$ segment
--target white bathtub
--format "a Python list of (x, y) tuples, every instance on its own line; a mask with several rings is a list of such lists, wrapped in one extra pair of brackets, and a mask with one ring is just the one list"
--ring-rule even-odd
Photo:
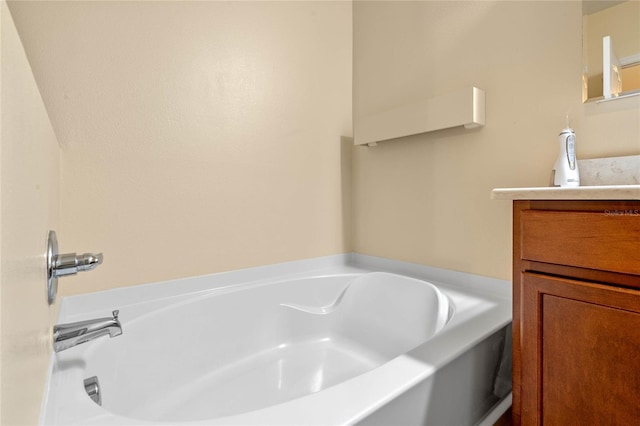
[[(54, 355), (41, 424), (138, 424), (161, 423), (186, 424), (318, 425), (365, 424), (477, 424), (501, 398), (493, 393), (495, 377), (504, 348), (505, 327), (510, 321), (511, 304), (508, 286), (496, 280), (360, 256), (339, 256), (91, 294), (62, 300), (60, 323), (105, 316), (113, 309), (119, 309), (124, 334), (115, 338), (102, 338)], [(97, 375), (101, 387), (102, 407), (92, 402), (83, 387), (83, 379)], [(424, 279), (428, 274), (436, 285), (407, 275)], [(405, 275), (379, 271), (400, 269)]]

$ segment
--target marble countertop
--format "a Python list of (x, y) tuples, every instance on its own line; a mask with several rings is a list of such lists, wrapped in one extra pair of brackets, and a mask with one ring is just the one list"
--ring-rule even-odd
[(492, 190), (491, 195), (491, 199), (500, 200), (640, 200), (640, 185), (603, 185), (601, 186), (584, 186), (572, 188), (566, 187), (541, 187), (519, 188), (497, 188)]

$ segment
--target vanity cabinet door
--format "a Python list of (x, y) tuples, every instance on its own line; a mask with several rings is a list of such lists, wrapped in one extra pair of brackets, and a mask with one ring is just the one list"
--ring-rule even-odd
[(520, 276), (521, 312), (521, 342), (522, 356), (521, 419), (523, 425), (640, 425), (640, 290), (630, 289), (561, 278), (524, 271)]

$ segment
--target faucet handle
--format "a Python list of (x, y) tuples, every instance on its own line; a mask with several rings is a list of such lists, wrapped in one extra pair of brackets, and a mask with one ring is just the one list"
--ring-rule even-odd
[(57, 238), (55, 233), (52, 229), (48, 235), (46, 256), (47, 266), (47, 290), (48, 302), (50, 305), (54, 303), (57, 290), (57, 278), (69, 275), (73, 275), (83, 271), (90, 271), (94, 269), (103, 262), (103, 254), (84, 253), (79, 255), (72, 253), (59, 254)]
[(98, 265), (102, 264), (103, 260), (103, 254), (101, 253), (96, 254), (88, 253), (84, 253), (84, 254), (76, 256), (77, 260), (77, 271), (87, 271), (95, 269)]
[(59, 277), (67, 275), (72, 275), (82, 271), (89, 271), (94, 269), (103, 262), (103, 254), (99, 254), (85, 253), (77, 256), (76, 253), (67, 253), (65, 254), (60, 254), (54, 257), (53, 272), (54, 276)]
[(117, 321), (118, 320), (119, 310), (115, 310), (112, 312), (113, 318), (113, 319)]

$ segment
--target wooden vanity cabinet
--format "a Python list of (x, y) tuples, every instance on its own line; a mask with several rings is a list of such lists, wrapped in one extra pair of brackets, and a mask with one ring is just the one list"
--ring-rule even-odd
[(640, 425), (640, 201), (575, 201), (515, 200), (513, 207), (513, 309), (513, 421), (516, 425)]

